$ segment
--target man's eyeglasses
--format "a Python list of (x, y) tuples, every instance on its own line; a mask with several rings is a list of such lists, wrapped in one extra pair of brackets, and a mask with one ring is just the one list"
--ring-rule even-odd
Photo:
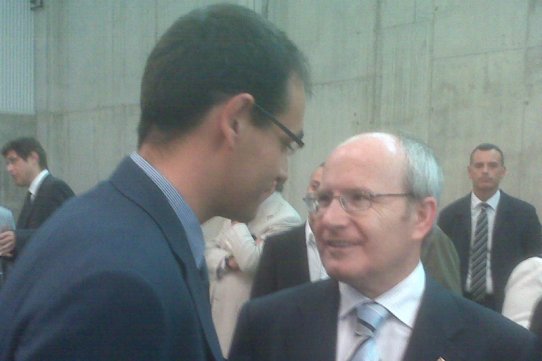
[(255, 102), (254, 103), (254, 107), (260, 112), (267, 117), (289, 137), (294, 143), (288, 143), (288, 149), (290, 153), (292, 153), (298, 150), (304, 146), (304, 143), (300, 137), (295, 134), (289, 129), (272, 114)]
[(342, 208), (348, 213), (358, 213), (369, 209), (377, 198), (386, 197), (411, 197), (413, 193), (374, 193), (369, 191), (359, 190), (335, 196), (328, 193), (307, 194), (303, 199), (310, 213), (318, 213), (329, 207), (334, 199), (338, 200)]

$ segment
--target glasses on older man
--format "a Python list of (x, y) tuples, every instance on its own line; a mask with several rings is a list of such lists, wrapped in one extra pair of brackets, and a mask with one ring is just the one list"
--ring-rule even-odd
[(411, 197), (412, 193), (409, 192), (405, 193), (375, 193), (363, 190), (358, 190), (334, 196), (330, 193), (326, 192), (306, 195), (303, 199), (310, 213), (319, 213), (328, 208), (334, 199), (337, 199), (342, 208), (348, 213), (358, 213), (369, 209), (377, 198), (388, 197)]
[(289, 153), (293, 153), (303, 147), (304, 143), (300, 137), (295, 134), (281, 122), (272, 114), (256, 103), (254, 103), (255, 108), (261, 113), (271, 120), (273, 124), (274, 124), (278, 127), (293, 141), (287, 145)]

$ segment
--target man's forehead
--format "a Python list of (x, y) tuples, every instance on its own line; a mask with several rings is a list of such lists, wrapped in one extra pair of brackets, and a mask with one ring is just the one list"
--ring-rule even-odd
[(488, 150), (476, 150), (473, 154), (473, 163), (488, 161), (496, 161), (500, 162), (502, 161), (500, 153), (496, 150), (494, 149), (490, 149)]

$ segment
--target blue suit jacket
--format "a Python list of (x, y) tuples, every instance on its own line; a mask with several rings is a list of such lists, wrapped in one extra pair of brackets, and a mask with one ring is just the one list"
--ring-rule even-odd
[[(230, 361), (335, 361), (337, 337), (337, 321), (339, 305), (339, 292), (337, 282), (331, 279), (287, 289), (261, 298), (255, 299), (246, 304), (241, 312), (230, 355)], [(541, 345), (533, 334), (500, 315), (479, 305), (453, 294), (428, 277), (426, 287), (412, 333), (403, 361), (436, 361), (441, 357), (448, 361), (539, 361), (542, 354)]]
[(21, 256), (0, 295), (0, 360), (222, 360), (211, 317), (207, 292), (199, 275), (182, 226), (162, 193), (131, 159), (125, 159), (109, 180), (79, 198), (71, 200), (40, 228)]
[[(542, 249), (541, 226), (535, 208), (528, 203), (513, 197), (501, 191), (501, 196), (495, 218), (493, 233), (493, 243), (491, 257), (491, 266), (495, 300), (498, 313), (502, 308), (506, 283), (512, 271), (517, 264), (527, 258), (539, 255)], [(465, 287), (468, 270), (471, 233), (471, 213), (470, 209), (471, 195), (468, 195), (454, 202), (446, 207), (440, 212), (438, 224), (454, 243), (460, 259), (460, 268), (462, 287)]]

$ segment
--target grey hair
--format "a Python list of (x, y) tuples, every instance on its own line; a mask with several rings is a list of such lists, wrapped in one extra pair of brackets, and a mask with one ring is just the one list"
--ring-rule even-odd
[(443, 183), (443, 172), (433, 151), (430, 147), (421, 141), (406, 135), (402, 134), (396, 136), (403, 149), (407, 160), (406, 171), (405, 186), (412, 194), (414, 199), (420, 200), (427, 197), (434, 197), (438, 202), (442, 193)]

